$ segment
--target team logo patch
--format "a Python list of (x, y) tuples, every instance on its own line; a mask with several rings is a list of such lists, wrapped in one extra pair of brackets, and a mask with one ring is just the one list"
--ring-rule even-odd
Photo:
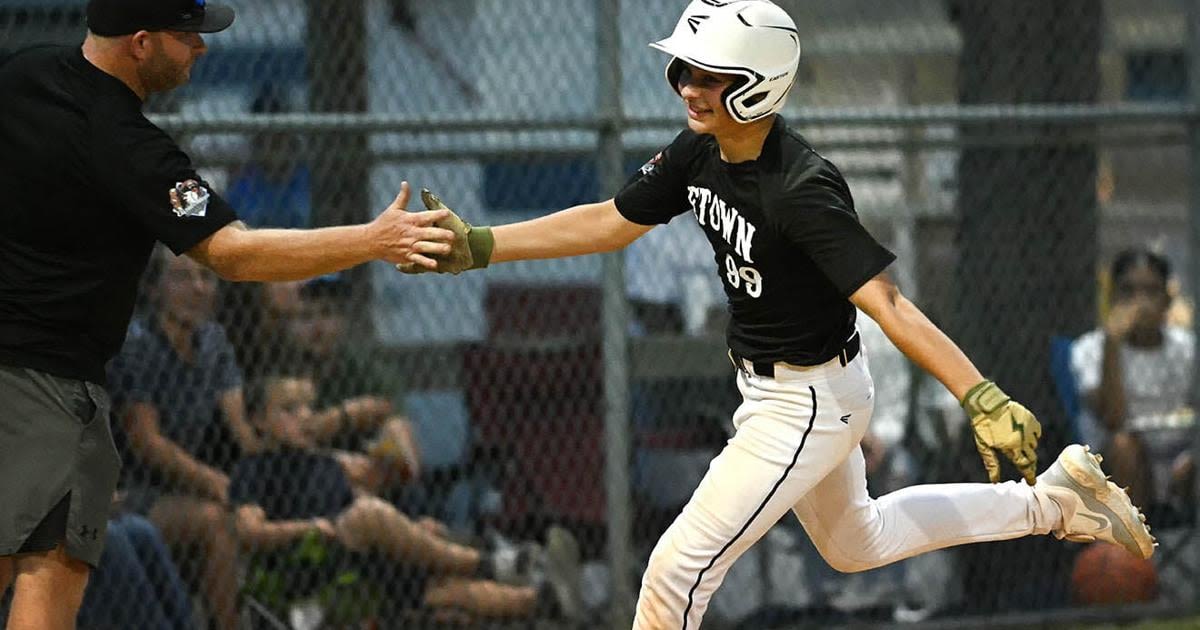
[(662, 152), (660, 152), (638, 170), (644, 175), (648, 175), (653, 173), (662, 158)]
[(209, 193), (198, 181), (189, 179), (178, 183), (169, 191), (170, 203), (175, 214), (180, 217), (189, 216), (204, 217), (210, 197)]

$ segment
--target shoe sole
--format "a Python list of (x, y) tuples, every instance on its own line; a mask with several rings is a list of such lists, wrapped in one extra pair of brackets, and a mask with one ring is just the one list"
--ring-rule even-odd
[(570, 620), (578, 620), (582, 618), (583, 609), (580, 579), (580, 550), (577, 540), (570, 532), (560, 526), (551, 526), (546, 533), (547, 577), (564, 615)]
[[(1090, 448), (1076, 444), (1067, 447), (1053, 465), (1062, 469), (1063, 475), (1056, 475), (1069, 485), (1082, 500), (1089, 511), (1102, 514), (1108, 518), (1110, 530), (1117, 543), (1131, 553), (1143, 559), (1148, 559), (1153, 555), (1156, 542), (1145, 522), (1145, 518), (1129, 498), (1125, 491), (1108, 480), (1101, 467), (1099, 456), (1090, 452)], [(1067, 536), (1069, 540), (1087, 542), (1096, 538), (1089, 535)]]

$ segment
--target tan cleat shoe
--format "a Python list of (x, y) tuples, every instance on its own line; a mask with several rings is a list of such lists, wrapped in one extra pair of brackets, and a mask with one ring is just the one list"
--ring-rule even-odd
[(1037, 478), (1035, 489), (1044, 491), (1063, 511), (1064, 529), (1054, 532), (1058, 537), (1077, 542), (1103, 541), (1118, 545), (1140, 558), (1151, 558), (1157, 545), (1140, 511), (1133, 505), (1125, 491), (1108, 481), (1100, 466), (1101, 456), (1091, 453), (1089, 447), (1073, 444), (1065, 448), (1051, 467)]

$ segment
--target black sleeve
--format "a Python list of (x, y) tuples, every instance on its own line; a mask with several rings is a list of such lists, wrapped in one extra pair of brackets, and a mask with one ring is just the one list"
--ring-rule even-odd
[(121, 210), (128, 213), (152, 235), (178, 255), (184, 253), (225, 225), (237, 219), (235, 211), (196, 173), (188, 156), (163, 132), (140, 115), (124, 114), (105, 120), (104, 111), (92, 123), (92, 153), (96, 160), (95, 168), (100, 186), (107, 187)]
[(697, 146), (698, 136), (689, 130), (685, 130), (667, 147), (656, 155), (634, 174), (615, 198), (617, 209), (628, 221), (643, 225), (664, 224), (688, 209), (686, 182), (688, 164)]
[(815, 172), (785, 192), (785, 197), (782, 201), (781, 226), (786, 237), (803, 250), (843, 296), (848, 297), (895, 260), (895, 255), (876, 241), (859, 222), (849, 190), (841, 176), (830, 164), (826, 163)]

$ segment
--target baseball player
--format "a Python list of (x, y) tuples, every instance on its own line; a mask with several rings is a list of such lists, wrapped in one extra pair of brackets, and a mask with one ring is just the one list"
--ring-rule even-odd
[(247, 230), (227, 203), (196, 173), (189, 159), (170, 138), (141, 115), (145, 96), (185, 84), (194, 61), (207, 51), (201, 34), (223, 30), (235, 20), (231, 8), (201, 0), (90, 0), (86, 10), (89, 33), (81, 47), (35, 47), (0, 58), (0, 278), (0, 514), (0, 595), (16, 582), (8, 629), (72, 628), (90, 569), (100, 558), (119, 462), (109, 427), (110, 400), (104, 390), (104, 365), (120, 348), (133, 309), (137, 283), (156, 240), (203, 263), (227, 279), (269, 281), (319, 276), (374, 259), (437, 266), (428, 255), (449, 253), (453, 232), (430, 225), (448, 213), (407, 213), (408, 187), (370, 224), (310, 230)]
[[(778, 116), (795, 78), (800, 52), (796, 26), (783, 10), (766, 0), (695, 0), (686, 8), (671, 36), (650, 45), (670, 55), (665, 77), (686, 106), (688, 128), (643, 167), (612, 200), (577, 206), (534, 220), (489, 229), (450, 219), (460, 237), (439, 271), (455, 272), (513, 260), (553, 258), (617, 250), (680, 213), (691, 212), (710, 241), (731, 312), (727, 339), (743, 401), (732, 419), (737, 431), (714, 461), (685, 508), (655, 546), (643, 579), (634, 628), (698, 628), (712, 594), (734, 561), (788, 511), (794, 512), (825, 559), (838, 571), (862, 571), (945, 546), (1049, 533), (1074, 540), (1112, 542), (1143, 558), (1152, 555), (1154, 543), (1141, 515), (1121, 490), (1106, 482), (1097, 457), (1078, 444), (1067, 447), (1048, 471), (1037, 477), (1036, 445), (1041, 429), (1034, 415), (984, 378), (963, 352), (898, 291), (885, 270), (895, 258), (860, 225), (843, 175)], [(868, 496), (860, 443), (873, 411), (873, 385), (855, 323), (855, 306), (871, 317), (903, 353), (942, 382), (971, 416), (977, 445), (992, 484), (918, 485), (875, 499)], [(1026, 482), (1001, 482), (997, 451), (1013, 461)]]

